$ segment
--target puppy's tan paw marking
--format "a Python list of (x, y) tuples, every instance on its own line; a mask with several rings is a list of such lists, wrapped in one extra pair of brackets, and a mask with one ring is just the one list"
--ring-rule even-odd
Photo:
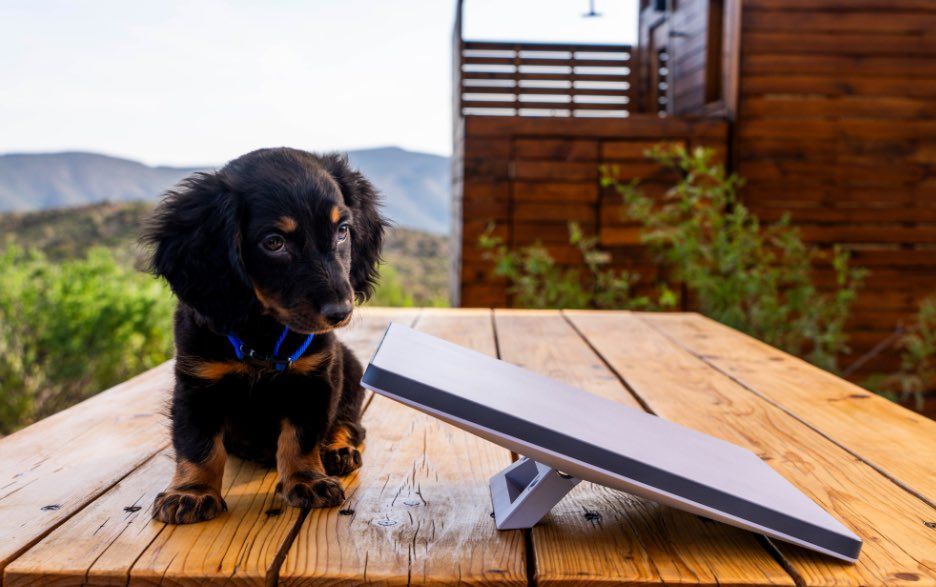
[(326, 472), (330, 475), (345, 476), (361, 467), (362, 463), (362, 456), (360, 450), (354, 446), (346, 445), (326, 447), (323, 451), (322, 458)]
[(327, 477), (319, 473), (307, 472), (301, 472), (291, 475), (286, 481), (281, 481), (279, 487), (281, 494), (286, 503), (292, 506), (302, 508), (319, 508), (334, 507), (340, 505), (345, 499), (344, 491), (339, 481), (333, 477)]
[(213, 489), (205, 486), (191, 486), (193, 487), (170, 488), (156, 496), (153, 507), (153, 519), (172, 524), (185, 524), (211, 520), (227, 510), (226, 503), (219, 493)]

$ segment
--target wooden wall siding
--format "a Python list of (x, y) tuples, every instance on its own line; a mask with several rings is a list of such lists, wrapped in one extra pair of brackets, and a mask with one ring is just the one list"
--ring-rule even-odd
[(706, 104), (706, 76), (708, 37), (708, 9), (710, 0), (679, 0), (669, 18), (670, 40), (672, 99), (672, 115), (699, 114)]
[(646, 258), (639, 245), (639, 230), (621, 219), (621, 196), (599, 185), (599, 167), (605, 164), (618, 166), (621, 180), (643, 177), (649, 191), (661, 191), (676, 181), (644, 158), (644, 150), (662, 142), (680, 143), (688, 146), (709, 145), (723, 150), (727, 140), (727, 124), (717, 120), (662, 119), (654, 115), (637, 115), (626, 120), (465, 116), (461, 128), (465, 138), (455, 163), (461, 197), (457, 207), (461, 216), (452, 223), (462, 231), (456, 237), (453, 273), (457, 278), (456, 300), (463, 306), (506, 306), (511, 304), (504, 281), (493, 276), (490, 262), (483, 259), (477, 239), (491, 222), (496, 223), (496, 233), (513, 247), (542, 243), (562, 265), (582, 265), (580, 253), (569, 244), (568, 223), (576, 220), (589, 235), (599, 234), (601, 247), (610, 251), (616, 265), (639, 273), (645, 285), (656, 279), (656, 269)]
[[(922, 297), (936, 294), (936, 37), (936, 2), (915, 0), (744, 0), (741, 17), (740, 91), (733, 143), (736, 170), (749, 180), (743, 197), (760, 217), (774, 220), (787, 210), (808, 241), (824, 245), (841, 242), (853, 250), (855, 263), (872, 270), (857, 304), (849, 331), (855, 358), (885, 338), (899, 321), (908, 321)], [(897, 353), (887, 353), (866, 366), (865, 372), (897, 367)], [(831, 283), (831, 270), (824, 270), (819, 280)]]
[(638, 96), (644, 112), (655, 111), (659, 92), (652, 87), (656, 80), (651, 70), (657, 65), (652, 53), (660, 42), (666, 43), (669, 56), (667, 80), (669, 88), (663, 91), (669, 102), (668, 115), (732, 117), (735, 108), (737, 83), (737, 53), (739, 8), (741, 0), (681, 0), (672, 2), (669, 13), (655, 10), (654, 2), (643, 2), (640, 11), (639, 44), (635, 51), (639, 58), (639, 87), (633, 92)]
[(460, 41), (461, 53), (455, 64), (455, 71), (460, 73), (461, 79), (455, 81), (456, 111), (466, 115), (626, 117), (631, 110), (631, 47), (626, 45), (566, 44)]

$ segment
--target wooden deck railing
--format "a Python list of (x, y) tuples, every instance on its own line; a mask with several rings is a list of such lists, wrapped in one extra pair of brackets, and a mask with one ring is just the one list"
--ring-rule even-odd
[(606, 44), (581, 44), (462, 41), (460, 48), (456, 46), (455, 81), (456, 108), (461, 115), (549, 116), (570, 117), (627, 117), (632, 111), (632, 49), (629, 45)]

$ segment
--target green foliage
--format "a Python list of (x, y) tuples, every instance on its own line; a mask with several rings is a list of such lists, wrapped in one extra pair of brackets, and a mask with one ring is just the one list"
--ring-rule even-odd
[(421, 306), (443, 307), (448, 305), (447, 297), (438, 293), (426, 293), (420, 290), (414, 292), (414, 288), (407, 285), (395, 265), (381, 264), (379, 284), (368, 304), (374, 306), (408, 307)]
[(42, 253), (11, 246), (0, 252), (0, 433), (6, 433), (21, 425), (48, 415), (168, 359), (172, 352), (172, 312), (174, 302), (167, 287), (155, 279), (117, 261), (108, 249), (91, 249), (84, 258), (53, 263)]
[[(0, 245), (0, 435), (41, 418), (166, 360), (172, 352), (171, 314), (174, 302), (165, 284), (132, 269), (140, 261), (136, 242), (141, 218), (152, 208), (152, 202), (135, 203), (106, 203), (74, 208), (17, 214), (0, 214), (0, 232), (8, 242), (29, 243), (31, 251)], [(388, 236), (384, 251), (387, 262), (381, 269), (382, 279), (372, 305), (448, 305), (447, 239), (442, 236), (395, 228)]]
[[(660, 200), (644, 195), (635, 181), (624, 185), (614, 180), (614, 168), (605, 171), (602, 183), (616, 187), (623, 196), (628, 215), (642, 223), (644, 241), (675, 283), (685, 286), (695, 307), (704, 314), (830, 370), (836, 370), (836, 354), (847, 351), (844, 325), (865, 272), (849, 267), (849, 254), (838, 247), (827, 253), (807, 246), (786, 217), (775, 223), (764, 224), (739, 201), (736, 190), (743, 182), (737, 175), (726, 175), (723, 165), (713, 163), (713, 151), (700, 148), (690, 152), (679, 146), (653, 149), (647, 156), (680, 175), (679, 182)], [(836, 281), (833, 292), (823, 292), (813, 283), (813, 268), (821, 259), (831, 263)]]
[(899, 372), (888, 375), (876, 375), (866, 383), (866, 387), (887, 396), (896, 396), (905, 401), (913, 398), (917, 410), (923, 410), (925, 392), (936, 387), (936, 298), (931, 298), (922, 303), (913, 323), (899, 340), (898, 346), (901, 350), (901, 366)]
[[(496, 275), (506, 277), (511, 284), (510, 290), (519, 306), (537, 308), (583, 308), (604, 309), (615, 308), (648, 309), (655, 305), (648, 296), (636, 296), (631, 289), (638, 277), (625, 271), (605, 267), (611, 261), (609, 253), (599, 250), (596, 237), (586, 237), (577, 223), (569, 223), (570, 243), (578, 248), (584, 260), (584, 267), (563, 267), (557, 264), (548, 251), (539, 244), (512, 251), (500, 238), (493, 235), (495, 225), (490, 225), (478, 241), (486, 259), (493, 262)], [(673, 307), (677, 301), (675, 295), (664, 287), (657, 304), (661, 307)]]

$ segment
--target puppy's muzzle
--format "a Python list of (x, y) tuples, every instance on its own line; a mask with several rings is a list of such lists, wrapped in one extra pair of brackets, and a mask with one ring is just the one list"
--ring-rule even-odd
[(324, 304), (321, 309), (321, 315), (327, 320), (329, 324), (335, 326), (340, 324), (346, 320), (351, 314), (353, 310), (353, 304), (349, 301), (345, 301), (343, 302)]

